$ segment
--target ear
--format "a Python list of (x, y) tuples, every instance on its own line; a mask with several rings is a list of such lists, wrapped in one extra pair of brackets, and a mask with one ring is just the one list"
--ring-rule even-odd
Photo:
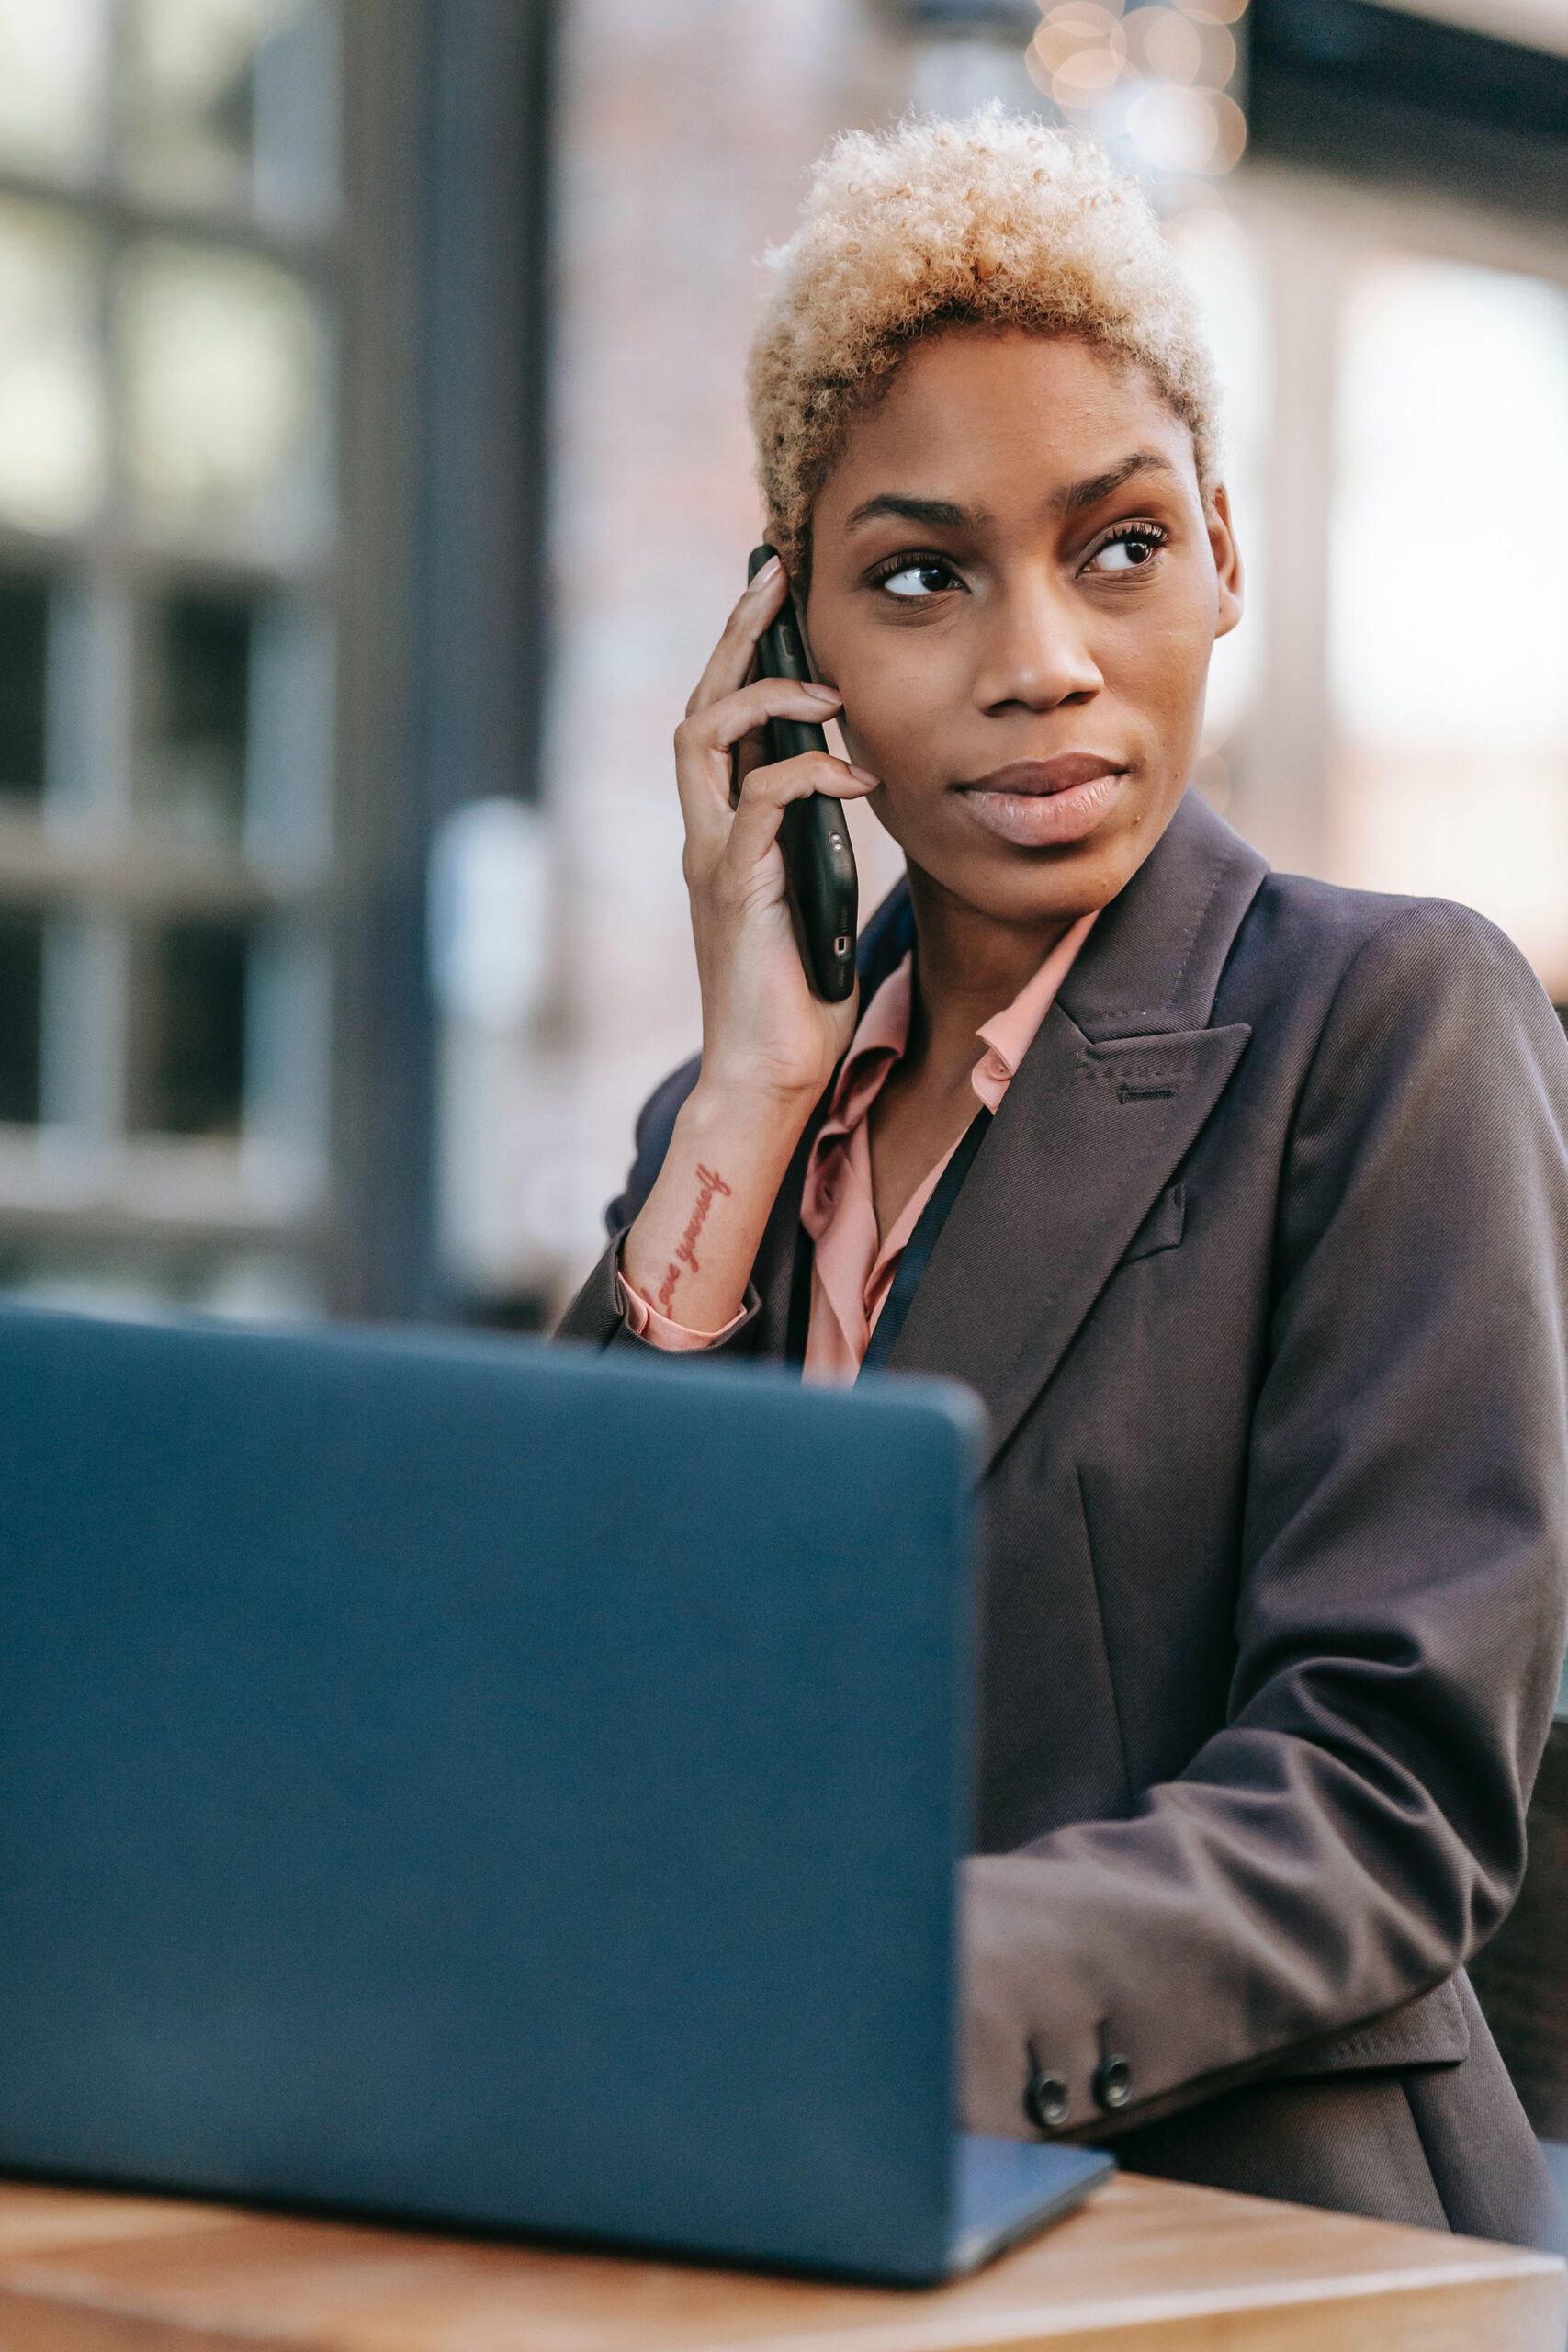
[(1229, 633), (1238, 623), (1243, 614), (1243, 576), (1241, 560), (1231, 520), (1227, 491), (1222, 483), (1213, 492), (1206, 519), (1218, 584), (1218, 606), (1215, 629), (1216, 638)]

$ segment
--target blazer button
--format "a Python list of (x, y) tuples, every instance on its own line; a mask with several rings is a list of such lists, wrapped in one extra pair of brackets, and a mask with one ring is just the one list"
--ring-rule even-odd
[(1111, 2055), (1104, 2059), (1092, 2076), (1092, 2088), (1095, 2098), (1104, 2111), (1113, 2112), (1128, 2106), (1132, 2097), (1132, 2072), (1129, 2061), (1124, 2056)]
[(1066, 2083), (1059, 2077), (1046, 2074), (1035, 2068), (1031, 2073), (1023, 2101), (1025, 2110), (1031, 2120), (1041, 2130), (1049, 2131), (1058, 2127), (1067, 2120), (1071, 2104), (1070, 2091)]

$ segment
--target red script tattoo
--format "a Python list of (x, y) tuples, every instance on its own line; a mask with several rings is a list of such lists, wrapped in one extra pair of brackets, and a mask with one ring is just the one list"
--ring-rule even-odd
[(700, 1269), (694, 1248), (716, 1194), (730, 1195), (731, 1189), (719, 1174), (698, 1162), (696, 1172), (699, 1189), (695, 1205), (656, 1295), (661, 1311), (669, 1316), (675, 1288), (682, 1276), (682, 1263), (695, 1274)]

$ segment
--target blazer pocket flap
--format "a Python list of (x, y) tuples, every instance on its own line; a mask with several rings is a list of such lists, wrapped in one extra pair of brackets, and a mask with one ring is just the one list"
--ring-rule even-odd
[(1184, 1227), (1185, 1186), (1178, 1183), (1168, 1188), (1160, 1194), (1123, 1254), (1120, 1263), (1125, 1264), (1176, 1246), (1181, 1241)]
[(1275, 2078), (1295, 2079), (1345, 2073), (1460, 2063), (1468, 2056), (1471, 2044), (1470, 2030), (1455, 1979), (1450, 1979), (1430, 1992), (1348, 2033), (1292, 2053), (1269, 2073)]

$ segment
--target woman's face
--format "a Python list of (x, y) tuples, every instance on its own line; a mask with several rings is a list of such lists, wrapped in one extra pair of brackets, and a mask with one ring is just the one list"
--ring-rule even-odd
[(1240, 571), (1223, 490), (1205, 515), (1189, 434), (1142, 372), (1120, 372), (1079, 341), (956, 328), (910, 354), (884, 400), (863, 415), (815, 507), (807, 627), (819, 674), (843, 695), (843, 730), (853, 760), (883, 780), (871, 803), (912, 865), (962, 901), (1008, 922), (1038, 923), (1106, 904), (1137, 869), (1170, 819), (1196, 761), (1211, 647), (1240, 616)]

